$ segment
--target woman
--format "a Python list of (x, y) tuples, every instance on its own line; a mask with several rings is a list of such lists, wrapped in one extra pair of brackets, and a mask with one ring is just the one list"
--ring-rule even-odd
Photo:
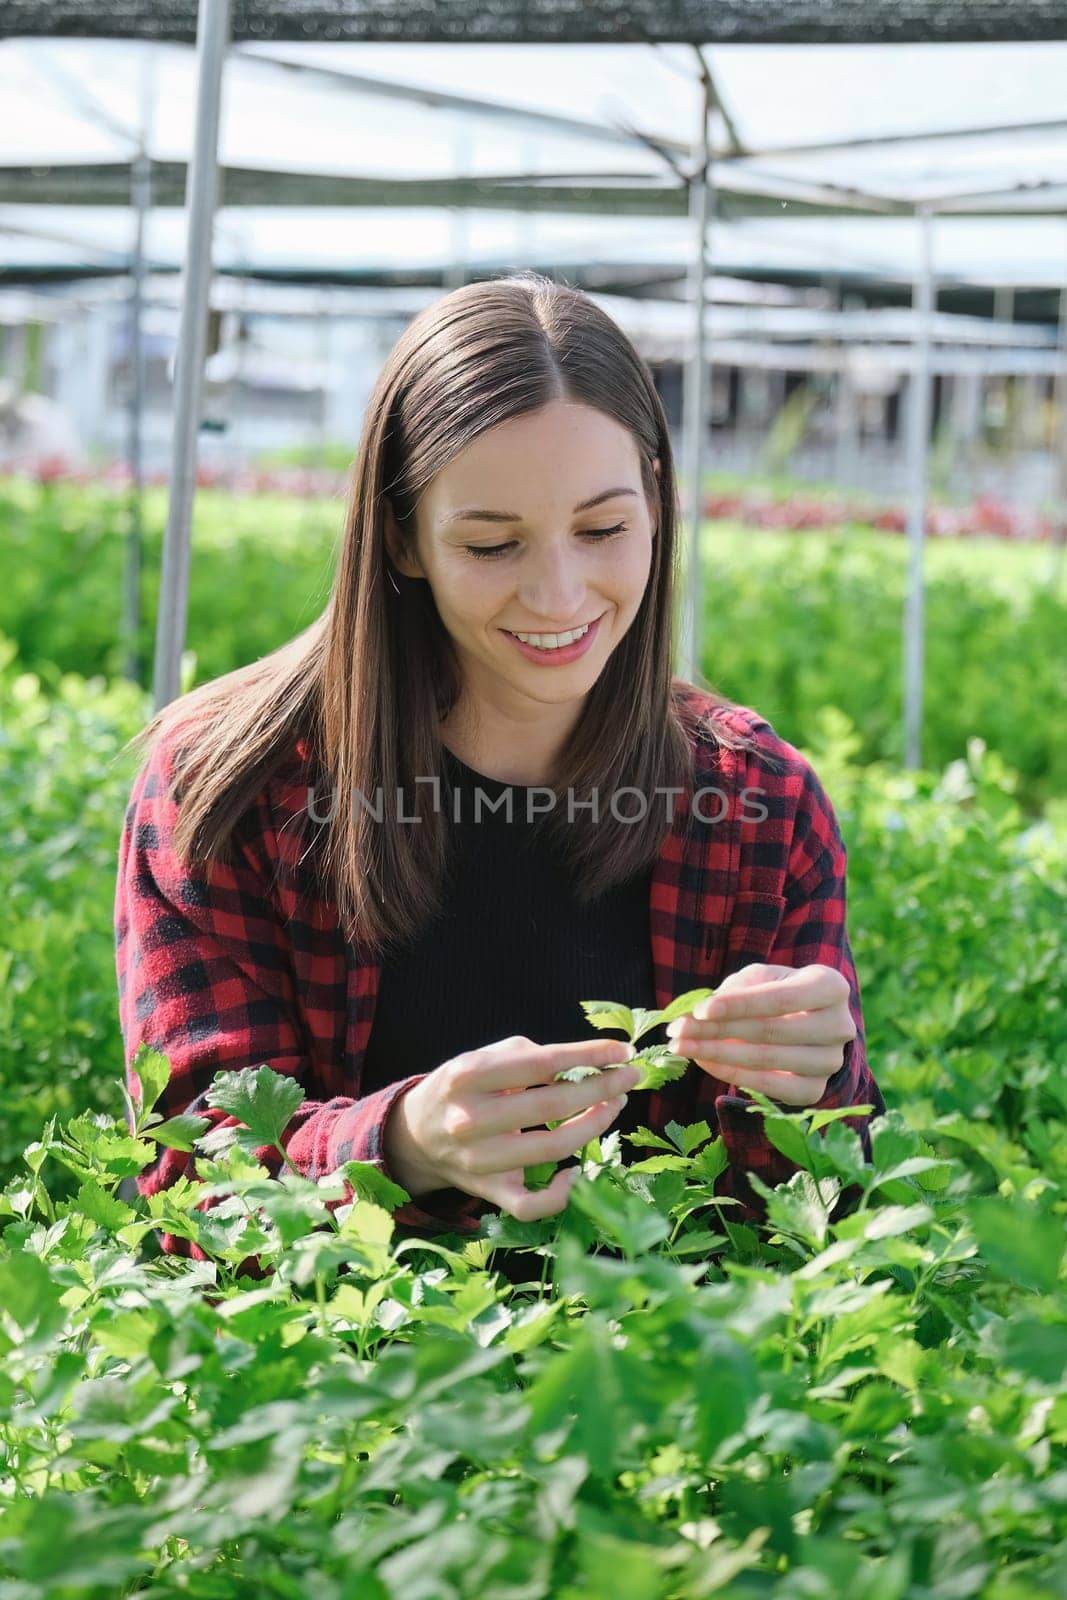
[[(810, 764), (758, 714), (671, 674), (677, 495), (666, 417), (647, 371), (623, 333), (588, 297), (531, 274), (459, 288), (416, 317), (388, 358), (367, 408), (333, 592), (319, 620), (275, 653), (199, 688), (158, 713), (134, 742), (150, 753), (134, 784), (120, 847), (115, 913), (120, 1012), (128, 1070), (142, 1041), (167, 1054), (173, 1073), (161, 1109), (232, 1121), (204, 1101), (216, 1071), (266, 1064), (300, 1079), (307, 1097), (284, 1134), (288, 1158), (311, 1179), (355, 1158), (376, 1163), (412, 1196), (394, 1218), (423, 1232), (473, 1231), (488, 1207), (528, 1220), (561, 1212), (578, 1167), (562, 1168), (544, 1191), (525, 1190), (523, 1167), (568, 1157), (606, 1129), (704, 1120), (722, 1132), (730, 1164), (719, 1183), (739, 1219), (763, 1213), (746, 1172), (775, 1184), (795, 1169), (768, 1141), (742, 1090), (756, 1087), (787, 1106), (885, 1105), (866, 1062), (859, 989), (845, 926), (845, 851), (831, 804)], [(663, 1091), (635, 1093), (629, 1045), (591, 1032), (578, 1003), (595, 998), (654, 1008), (699, 985), (719, 992), (671, 1035), (693, 1065)], [(148, 1194), (187, 1171), (190, 1155), (166, 1149), (138, 1181)], [(609, 1079), (553, 1080), (574, 1064), (615, 1065)], [(164, 1234), (163, 1248), (200, 1256), (187, 1242)], [(851, 1120), (870, 1155), (866, 1112)]]

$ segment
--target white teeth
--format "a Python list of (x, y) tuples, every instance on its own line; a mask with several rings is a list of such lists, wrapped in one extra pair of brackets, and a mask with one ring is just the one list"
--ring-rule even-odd
[(559, 648), (569, 644), (583, 637), (589, 630), (590, 624), (580, 629), (561, 634), (530, 634), (516, 633), (514, 636), (527, 643), (540, 648), (551, 649)]

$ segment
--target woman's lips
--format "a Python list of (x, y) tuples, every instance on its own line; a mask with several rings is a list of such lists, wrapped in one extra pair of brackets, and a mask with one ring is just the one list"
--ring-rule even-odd
[(592, 622), (587, 631), (581, 638), (571, 644), (554, 649), (543, 649), (520, 640), (511, 630), (501, 629), (505, 634), (525, 657), (542, 665), (564, 665), (578, 659), (590, 648), (597, 634), (599, 622), (603, 619), (599, 617)]

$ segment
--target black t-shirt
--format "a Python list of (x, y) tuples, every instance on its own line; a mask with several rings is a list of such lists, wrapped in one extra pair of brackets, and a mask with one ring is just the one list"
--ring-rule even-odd
[[(580, 1000), (613, 1000), (650, 1009), (656, 1007), (650, 933), (651, 865), (584, 907), (577, 902), (569, 873), (546, 837), (536, 838), (527, 807), (528, 789), (479, 774), (446, 750), (442, 803), (457, 845), (444, 910), (416, 939), (382, 962), (375, 1010), (360, 1089), (366, 1094), (412, 1074), (430, 1071), (460, 1053), (517, 1034), (542, 1044), (623, 1037), (618, 1030), (599, 1032), (586, 1020)], [(515, 1283), (538, 1279), (542, 1260), (533, 1253), (498, 1247), (491, 1268)], [(611, 1127), (623, 1131), (647, 1119), (647, 1094), (635, 1094)], [(478, 801), (479, 788), (491, 803), (504, 801), (497, 811)], [(624, 1147), (624, 1162), (643, 1154)], [(659, 1028), (642, 1043), (661, 1041)], [(507, 790), (511, 791), (511, 821), (506, 810)], [(534, 795), (534, 813), (544, 797)]]
[[(361, 1091), (368, 1094), (410, 1074), (426, 1072), (461, 1053), (516, 1034), (547, 1044), (606, 1037), (590, 1026), (579, 1004), (582, 999), (617, 1000), (632, 1006), (655, 1007), (649, 916), (651, 866), (583, 907), (577, 902), (569, 872), (546, 837), (536, 838), (527, 808), (528, 789), (479, 774), (445, 749), (441, 802), (457, 847), (444, 911), (413, 941), (383, 960), (372, 1028), (364, 1062)], [(511, 815), (478, 802), (477, 789), (492, 803), (511, 797)], [(534, 810), (545, 798), (534, 794)]]

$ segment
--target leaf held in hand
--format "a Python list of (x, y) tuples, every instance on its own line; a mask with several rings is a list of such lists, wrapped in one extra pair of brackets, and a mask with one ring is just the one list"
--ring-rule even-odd
[(655, 1010), (639, 1007), (631, 1008), (619, 1003), (604, 1001), (580, 1001), (582, 1008), (591, 1025), (601, 1029), (617, 1028), (626, 1031), (632, 1044), (656, 1026), (671, 1022), (691, 1011), (703, 1000), (711, 997), (715, 991), (711, 988), (697, 988), (676, 997), (666, 1008)]
[(596, 1066), (579, 1065), (556, 1073), (554, 1081), (579, 1082), (591, 1077), (600, 1076), (604, 1069)]
[(689, 1014), (700, 1002), (711, 997), (715, 991), (711, 988), (700, 988), (687, 992), (675, 998), (670, 1005), (657, 1014), (659, 1022), (670, 1023), (685, 1015)]
[(657, 1010), (650, 1010), (638, 1007), (632, 1009), (633, 1027), (630, 1041), (636, 1043), (644, 1034), (648, 1032), (658, 1024), (661, 1018), (661, 1013)]
[(667, 1083), (682, 1078), (689, 1064), (687, 1058), (677, 1055), (667, 1046), (654, 1046), (632, 1058), (628, 1065), (642, 1068), (644, 1074), (633, 1092), (658, 1089)]
[(632, 1041), (634, 1034), (634, 1015), (630, 1008), (621, 1004), (605, 1001), (580, 1001), (582, 1008), (590, 1024), (599, 1029), (620, 1029), (626, 1032)]
[(555, 1175), (557, 1168), (557, 1163), (550, 1161), (530, 1165), (524, 1169), (524, 1184), (527, 1190), (542, 1190), (548, 1187)]

